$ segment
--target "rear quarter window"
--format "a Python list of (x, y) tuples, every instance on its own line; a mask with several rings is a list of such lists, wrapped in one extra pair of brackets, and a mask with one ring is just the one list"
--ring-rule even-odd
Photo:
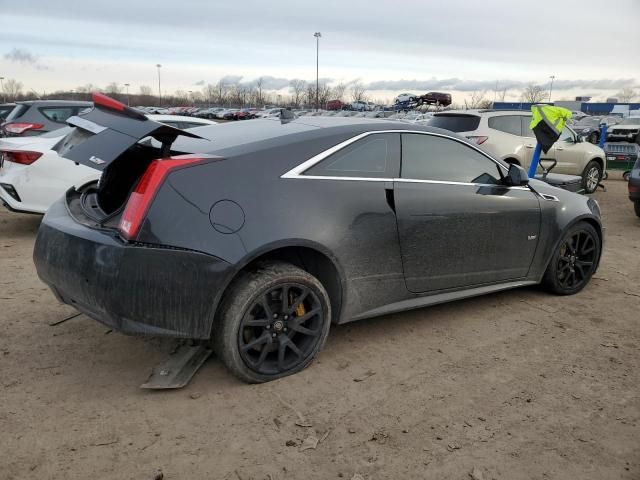
[(381, 178), (395, 176), (396, 170), (394, 159), (399, 149), (399, 138), (397, 134), (373, 134), (347, 146), (305, 171), (303, 175), (315, 176)]
[(76, 114), (79, 109), (72, 107), (42, 107), (38, 109), (45, 117), (52, 121), (62, 123), (66, 121), (70, 117)]
[(488, 119), (488, 127), (506, 133), (518, 136), (522, 136), (522, 128), (521, 121), (519, 116), (509, 115), (504, 115), (500, 116), (495, 116)]
[(464, 132), (473, 131), (477, 129), (480, 123), (480, 117), (475, 115), (457, 114), (443, 114), (439, 115), (436, 115), (430, 119), (427, 125), (430, 126), (444, 129), (455, 132)]

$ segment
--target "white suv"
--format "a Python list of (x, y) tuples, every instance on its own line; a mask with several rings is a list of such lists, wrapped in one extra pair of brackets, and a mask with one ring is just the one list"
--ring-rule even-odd
[[(515, 163), (528, 170), (536, 143), (535, 135), (529, 127), (531, 120), (531, 113), (526, 111), (488, 110), (470, 110), (468, 111), (449, 111), (434, 114), (428, 125), (456, 132), (472, 140), (492, 155), (509, 163)], [(559, 139), (546, 154), (542, 153), (541, 160), (545, 166), (549, 166), (548, 160), (554, 160), (558, 162), (552, 172), (582, 176), (582, 186), (587, 193), (593, 193), (605, 173), (605, 152), (595, 145), (584, 141), (570, 128), (565, 127)]]

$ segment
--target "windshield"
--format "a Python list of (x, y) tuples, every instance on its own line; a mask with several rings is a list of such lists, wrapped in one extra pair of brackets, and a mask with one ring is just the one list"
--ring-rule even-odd
[(640, 125), (640, 117), (630, 117), (625, 119), (619, 124), (624, 125)]

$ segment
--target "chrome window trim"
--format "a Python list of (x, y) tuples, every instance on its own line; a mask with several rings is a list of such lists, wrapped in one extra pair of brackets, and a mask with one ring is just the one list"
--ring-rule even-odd
[(309, 169), (330, 156), (357, 141), (371, 135), (389, 133), (401, 133), (428, 135), (450, 139), (455, 141), (475, 150), (494, 163), (506, 173), (509, 169), (504, 166), (485, 152), (473, 145), (467, 143), (458, 138), (449, 135), (432, 132), (428, 132), (416, 130), (398, 129), (391, 129), (389, 130), (379, 130), (364, 132), (342, 142), (314, 156), (283, 174), (280, 178), (287, 179), (297, 178), (318, 179), (345, 180), (376, 181), (390, 181), (392, 180), (435, 183), (471, 185), (484, 185), (482, 184), (429, 180), (397, 179), (370, 177), (324, 176), (303, 175), (303, 172)]

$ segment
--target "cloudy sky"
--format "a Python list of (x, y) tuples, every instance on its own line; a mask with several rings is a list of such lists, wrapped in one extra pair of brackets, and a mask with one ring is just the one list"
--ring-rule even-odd
[(640, 86), (640, 64), (637, 49), (640, 44), (640, 0), (535, 0), (528, 2), (509, 0), (393, 0), (327, 0), (311, 2), (307, 0), (158, 0), (148, 1), (0, 0), (3, 27), (0, 31), (0, 76), (21, 81), (26, 89), (49, 92), (89, 84), (104, 86), (111, 82), (130, 83), (132, 92), (144, 84), (157, 89), (156, 63), (161, 63), (162, 92), (198, 90), (204, 82), (215, 83), (222, 77), (247, 82), (267, 75), (269, 87), (286, 92), (289, 79), (315, 79), (316, 42), (313, 33), (320, 30), (320, 76), (334, 82), (349, 82), (358, 79), (369, 87), (370, 96), (383, 100), (400, 92), (449, 91), (458, 102), (475, 90), (485, 90), (491, 99), (497, 81), (499, 89), (508, 88), (507, 98), (515, 100), (520, 96), (518, 89), (531, 82), (545, 86), (555, 74), (554, 99), (583, 95), (605, 98), (628, 86)]

